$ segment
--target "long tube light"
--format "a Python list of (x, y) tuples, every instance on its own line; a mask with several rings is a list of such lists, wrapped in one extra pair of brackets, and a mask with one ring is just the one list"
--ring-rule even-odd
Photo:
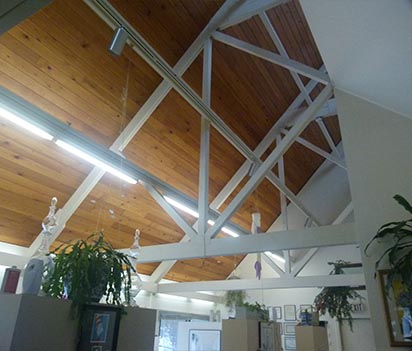
[(76, 147), (61, 140), (56, 140), (56, 144), (67, 151), (98, 167), (106, 171), (131, 184), (136, 184), (137, 180), (129, 176), (114, 168), (108, 164), (104, 162), (99, 160), (91, 155), (81, 150)]
[[(196, 218), (200, 218), (198, 212), (190, 208), (171, 198), (167, 196), (163, 196), (166, 201), (173, 206), (192, 216)], [(233, 237), (239, 237), (239, 234), (232, 230), (226, 227), (222, 227), (222, 231), (227, 234)], [(209, 225), (213, 225), (215, 222), (211, 220), (207, 220)]]
[(54, 137), (40, 128), (28, 122), (14, 113), (0, 106), (0, 117), (9, 121), (16, 125), (17, 125), (30, 132), (44, 139), (51, 141)]
[(277, 260), (283, 263), (287, 263), (286, 262), (285, 258), (279, 255), (273, 253), (269, 251), (265, 251), (266, 252), (264, 253), (272, 258)]

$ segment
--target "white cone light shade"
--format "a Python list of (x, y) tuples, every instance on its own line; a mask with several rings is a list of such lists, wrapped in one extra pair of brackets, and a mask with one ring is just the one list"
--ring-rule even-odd
[(61, 140), (56, 140), (56, 144), (62, 148), (90, 163), (127, 182), (131, 184), (136, 184), (137, 180), (127, 175), (107, 164), (97, 159), (91, 155)]
[(0, 106), (0, 117), (7, 120), (20, 127), (44, 139), (48, 140), (52, 140), (53, 136), (43, 130), (21, 118), (15, 114), (8, 110)]

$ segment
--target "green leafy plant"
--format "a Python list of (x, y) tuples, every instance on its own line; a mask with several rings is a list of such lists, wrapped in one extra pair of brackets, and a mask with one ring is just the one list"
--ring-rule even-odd
[(242, 304), (244, 305), (243, 306), (247, 308), (249, 311), (256, 312), (260, 315), (260, 320), (267, 322), (269, 321), (269, 311), (265, 305), (263, 303), (262, 305), (257, 302), (256, 302), (253, 304), (251, 304), (247, 302), (246, 302)]
[[(331, 317), (336, 319), (340, 323), (347, 318), (351, 331), (353, 330), (352, 306), (349, 300), (351, 299), (362, 298), (353, 288), (346, 286), (340, 287), (326, 287), (315, 297), (314, 304), (318, 312), (323, 315), (328, 312)], [(350, 263), (340, 260), (333, 262), (327, 264), (335, 266), (329, 274), (334, 275), (344, 274), (343, 267)]]
[[(243, 290), (231, 290), (227, 291), (224, 297), (225, 305), (231, 310), (232, 310), (237, 306), (243, 306), (244, 302), (246, 298), (246, 292)], [(236, 276), (235, 276), (233, 276), (228, 279), (230, 280), (235, 280), (240, 278)]]
[[(386, 287), (387, 293), (393, 286), (395, 281), (400, 281), (405, 289), (404, 293), (412, 295), (412, 218), (399, 221), (393, 221), (385, 224), (380, 227), (377, 233), (366, 246), (364, 251), (367, 256), (368, 254), (368, 250), (372, 243), (377, 242), (379, 243), (385, 239), (392, 239), (392, 245), (385, 249), (385, 250), (376, 262), (375, 265), (376, 271), (380, 268), (383, 259), (387, 257), (389, 262), (390, 268), (388, 272)], [(393, 197), (396, 202), (403, 207), (408, 214), (412, 214), (412, 207), (408, 201), (403, 197), (398, 194)], [(391, 241), (385, 240), (386, 244)]]
[(45, 275), (45, 280), (42, 287), (43, 291), (49, 296), (60, 298), (67, 298), (71, 300), (73, 309), (77, 317), (81, 317), (83, 306), (88, 303), (99, 301), (102, 296), (106, 295), (106, 302), (110, 304), (122, 305), (121, 293), (124, 293), (125, 302), (129, 305), (131, 297), (130, 292), (131, 286), (131, 272), (135, 271), (126, 255), (113, 249), (112, 245), (104, 240), (104, 236), (102, 232), (90, 235), (86, 240), (79, 240), (73, 243), (63, 244), (50, 253), (54, 258), (54, 265)]

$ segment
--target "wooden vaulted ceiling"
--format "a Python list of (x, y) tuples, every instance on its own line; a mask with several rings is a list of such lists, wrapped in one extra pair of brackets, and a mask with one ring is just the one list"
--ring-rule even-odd
[[(120, 57), (113, 57), (106, 50), (114, 32), (82, 1), (55, 0), (52, 4), (29, 18), (0, 37), (0, 84), (98, 143), (109, 147), (162, 80), (133, 50), (127, 46)], [(62, 207), (92, 169), (90, 165), (68, 154), (52, 143), (39, 140), (0, 119), (0, 241), (29, 247), (40, 231), (42, 219), (47, 212), (51, 197), (57, 196)], [(288, 71), (218, 42), (213, 42), (212, 108), (250, 148), (254, 149), (299, 92)], [(106, 174), (68, 221), (57, 243), (88, 236), (90, 232), (101, 229), (116, 248), (125, 248), (131, 245), (135, 228), (141, 229), (141, 246), (180, 241), (184, 234), (152, 198), (142, 186), (126, 184)], [(197, 199), (200, 138), (200, 116), (179, 94), (172, 90), (122, 153), (131, 161), (190, 196)], [(171, 66), (176, 63), (222, 4), (224, 0), (185, 0), (133, 1), (113, 0), (112, 3)], [(290, 57), (318, 69), (322, 62), (298, 2), (292, 1), (267, 12)], [(211, 133), (210, 182), (209, 201), (213, 200), (245, 160), (213, 127)], [(179, 261), (165, 278), (179, 281), (225, 279), (244, 256)], [(265, 179), (231, 220), (249, 231), (252, 213), (258, 210), (262, 215), (262, 229), (266, 230), (280, 213), (279, 191)], [(296, 194), (324, 160), (296, 142), (285, 155), (286, 185)], [(227, 29), (225, 33), (276, 52), (259, 19), (255, 17), (245, 22)], [(202, 58), (201, 54), (182, 77), (201, 94)], [(306, 139), (328, 151), (328, 146), (317, 124), (312, 122), (303, 134)], [(325, 120), (336, 144), (341, 139), (336, 117)], [(138, 265), (139, 272), (150, 275), (158, 264)], [(233, 198), (233, 193), (220, 210)], [(184, 215), (192, 224), (194, 219)]]

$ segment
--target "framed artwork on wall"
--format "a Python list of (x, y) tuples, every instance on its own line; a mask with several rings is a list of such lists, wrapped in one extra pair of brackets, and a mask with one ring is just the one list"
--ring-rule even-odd
[(384, 306), (388, 331), (389, 332), (390, 342), (391, 346), (399, 346), (412, 347), (412, 322), (411, 307), (409, 306), (410, 294), (404, 287), (400, 281), (394, 281), (393, 286), (388, 292), (386, 288), (388, 271), (384, 270), (379, 272), (379, 277), (381, 289), (381, 293), (384, 301)]
[(282, 307), (280, 306), (274, 306), (273, 309), (273, 319), (276, 320), (281, 320), (282, 318)]
[(295, 337), (293, 337), (285, 336), (284, 341), (285, 346), (285, 350), (296, 350), (296, 341)]
[(214, 351), (220, 351), (220, 343), (221, 331), (213, 329), (189, 329), (189, 346), (188, 351), (201, 351), (205, 350)]
[(116, 306), (102, 305), (86, 305), (83, 317), (84, 320), (77, 349), (77, 351), (101, 351), (106, 350), (113, 351), (117, 351), (117, 343), (121, 312), (121, 308)]
[(296, 305), (285, 305), (284, 308), (284, 320), (287, 321), (295, 321), (296, 319)]
[(296, 323), (284, 323), (284, 325), (283, 330), (285, 335), (295, 335), (295, 331)]
[(308, 313), (312, 313), (313, 311), (313, 306), (309, 304), (303, 304), (301, 305), (300, 306), (300, 311), (301, 313), (306, 311), (306, 309)]

